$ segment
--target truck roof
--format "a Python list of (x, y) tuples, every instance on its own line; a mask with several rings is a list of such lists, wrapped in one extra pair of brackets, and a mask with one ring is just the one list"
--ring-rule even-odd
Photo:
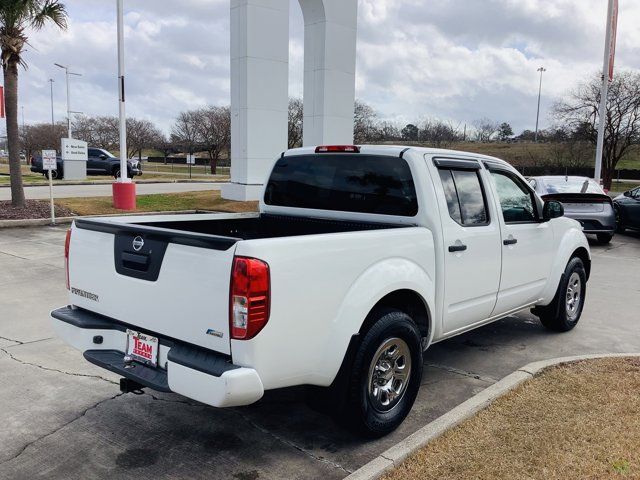
[[(471, 152), (446, 149), (400, 145), (358, 145), (361, 154), (369, 154), (393, 156), (398, 156), (402, 153), (409, 150), (413, 152), (432, 155), (441, 155), (470, 156), (479, 159), (489, 160), (495, 163), (499, 163), (506, 166), (511, 166), (508, 162), (498, 158)], [(284, 156), (316, 154), (316, 146), (290, 149), (282, 153)]]

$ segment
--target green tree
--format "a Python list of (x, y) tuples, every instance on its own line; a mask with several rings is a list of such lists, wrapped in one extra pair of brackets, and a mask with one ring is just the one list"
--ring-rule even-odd
[(402, 138), (403, 140), (414, 141), (418, 141), (419, 129), (416, 125), (412, 124), (407, 124), (401, 131)]
[(501, 141), (505, 141), (512, 137), (513, 135), (513, 130), (509, 123), (505, 122), (500, 125), (498, 134)]
[(12, 203), (14, 207), (25, 207), (25, 200), (22, 179), (19, 150), (20, 146), (20, 136), (18, 124), (18, 66), (26, 67), (22, 54), (25, 46), (28, 42), (27, 30), (41, 30), (47, 22), (51, 22), (62, 29), (66, 29), (67, 14), (64, 5), (55, 0), (0, 0), (0, 45), (5, 91), (6, 122), (9, 156)]

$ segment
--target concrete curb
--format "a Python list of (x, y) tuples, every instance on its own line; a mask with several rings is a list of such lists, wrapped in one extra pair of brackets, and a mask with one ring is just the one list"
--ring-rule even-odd
[(348, 476), (345, 480), (373, 480), (378, 479), (386, 472), (398, 466), (409, 456), (445, 432), (471, 417), (501, 396), (550, 367), (561, 364), (593, 359), (621, 357), (639, 357), (640, 353), (629, 353), (627, 354), (598, 354), (562, 357), (530, 363), (510, 374), (446, 413), (390, 448)]
[[(201, 213), (229, 213), (227, 212), (223, 212), (204, 210), (183, 210), (179, 211), (140, 212), (130, 213), (122, 213), (103, 215), (88, 215), (68, 217), (56, 217), (56, 225), (71, 224), (75, 219), (84, 218), (92, 218), (115, 217), (129, 216), (152, 215), (196, 214)], [(0, 229), (5, 228), (12, 228), (38, 226), (52, 226), (50, 222), (50, 218), (43, 218), (41, 219), (0, 220)]]

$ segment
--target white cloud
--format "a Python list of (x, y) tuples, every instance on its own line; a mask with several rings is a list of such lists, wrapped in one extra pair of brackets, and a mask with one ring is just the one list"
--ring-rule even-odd
[[(482, 116), (513, 123), (516, 131), (534, 126), (538, 79), (536, 68), (545, 65), (542, 126), (551, 103), (571, 86), (601, 68), (606, 4), (604, 0), (360, 0), (356, 90), (359, 97), (374, 106), (383, 117), (405, 121), (429, 116), (469, 123)], [(177, 112), (205, 104), (225, 104), (229, 102), (229, 0), (182, 0), (178, 2), (140, 0), (126, 3), (126, 31), (127, 107), (129, 115), (151, 119), (168, 132)], [(115, 4), (98, 0), (63, 0), (70, 14), (69, 29), (62, 33), (50, 27), (31, 35), (29, 51), (24, 55), (30, 68), (21, 72), (20, 97), (27, 123), (50, 120), (49, 77), (55, 78), (55, 118), (65, 117), (64, 75), (53, 63), (68, 63), (84, 76), (72, 80), (72, 108), (91, 115), (117, 113), (117, 77)], [(640, 69), (640, 2), (622, 1), (620, 15), (617, 68)], [(303, 35), (302, 16), (295, 0), (291, 0), (290, 93), (300, 96), (302, 92)]]

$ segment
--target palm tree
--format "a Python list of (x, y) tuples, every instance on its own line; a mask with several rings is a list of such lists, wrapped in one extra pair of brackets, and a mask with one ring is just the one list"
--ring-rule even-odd
[(67, 23), (67, 13), (63, 4), (56, 0), (0, 0), (0, 39), (1, 59), (4, 77), (7, 138), (11, 181), (12, 205), (18, 207), (25, 207), (25, 201), (21, 172), (19, 148), (18, 109), (18, 66), (26, 67), (22, 54), (25, 47), (28, 43), (27, 30), (40, 30), (47, 22), (51, 22), (62, 29), (66, 29)]

